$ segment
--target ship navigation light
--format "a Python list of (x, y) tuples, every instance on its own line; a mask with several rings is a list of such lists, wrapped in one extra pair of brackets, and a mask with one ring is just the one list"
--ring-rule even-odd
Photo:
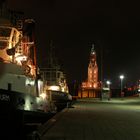
[(56, 91), (60, 91), (60, 87), (58, 86), (53, 85), (55, 86), (50, 86), (49, 85), (48, 90)]

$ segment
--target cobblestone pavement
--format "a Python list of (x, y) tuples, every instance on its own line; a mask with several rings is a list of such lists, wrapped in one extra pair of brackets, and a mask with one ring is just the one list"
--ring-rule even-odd
[(42, 138), (42, 140), (140, 140), (140, 99), (136, 98), (134, 99), (116, 99), (108, 101), (107, 100), (103, 101), (92, 99), (88, 99), (78, 100), (73, 106), (73, 107), (65, 109), (61, 114), (60, 117), (57, 117), (52, 119), (54, 123), (53, 124), (45, 133)]

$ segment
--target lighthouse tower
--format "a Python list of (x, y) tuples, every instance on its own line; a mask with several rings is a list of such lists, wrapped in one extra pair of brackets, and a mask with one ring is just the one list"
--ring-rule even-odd
[(89, 62), (88, 69), (87, 80), (83, 82), (82, 83), (81, 87), (79, 91), (78, 96), (83, 98), (86, 97), (96, 97), (100, 96), (98, 94), (99, 87), (98, 76), (98, 68), (96, 56), (96, 52), (94, 48), (94, 44), (93, 43), (91, 49), (90, 53)]
[(92, 88), (97, 88), (98, 84), (98, 68), (96, 60), (96, 53), (94, 49), (94, 44), (93, 44), (91, 49), (90, 56), (90, 60), (88, 68), (88, 76), (87, 87)]

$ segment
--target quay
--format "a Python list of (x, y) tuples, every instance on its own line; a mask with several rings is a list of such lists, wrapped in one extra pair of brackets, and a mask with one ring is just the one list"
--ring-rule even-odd
[(110, 101), (106, 100), (95, 99), (89, 98), (81, 99), (77, 99), (74, 104), (70, 107), (65, 109), (58, 113), (48, 121), (42, 126), (40, 128), (39, 127), (37, 132), (40, 137), (41, 140), (133, 140), (139, 140), (140, 138), (140, 101), (139, 97), (135, 97), (131, 98), (123, 98), (123, 101), (121, 98), (117, 99), (111, 99)]

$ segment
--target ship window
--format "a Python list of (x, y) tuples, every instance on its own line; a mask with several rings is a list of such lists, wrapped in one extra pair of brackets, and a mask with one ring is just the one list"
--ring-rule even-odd
[(60, 73), (57, 73), (57, 78), (61, 77), (60, 76)]
[(7, 28), (0, 28), (0, 36), (3, 37), (10, 37), (11, 29)]
[(49, 77), (50, 77), (50, 73), (47, 72), (45, 76), (46, 78)]
[(4, 41), (0, 41), (0, 50), (4, 49), (8, 46), (8, 42)]
[(56, 73), (54, 72), (53, 71), (51, 76), (54, 78), (56, 78)]

